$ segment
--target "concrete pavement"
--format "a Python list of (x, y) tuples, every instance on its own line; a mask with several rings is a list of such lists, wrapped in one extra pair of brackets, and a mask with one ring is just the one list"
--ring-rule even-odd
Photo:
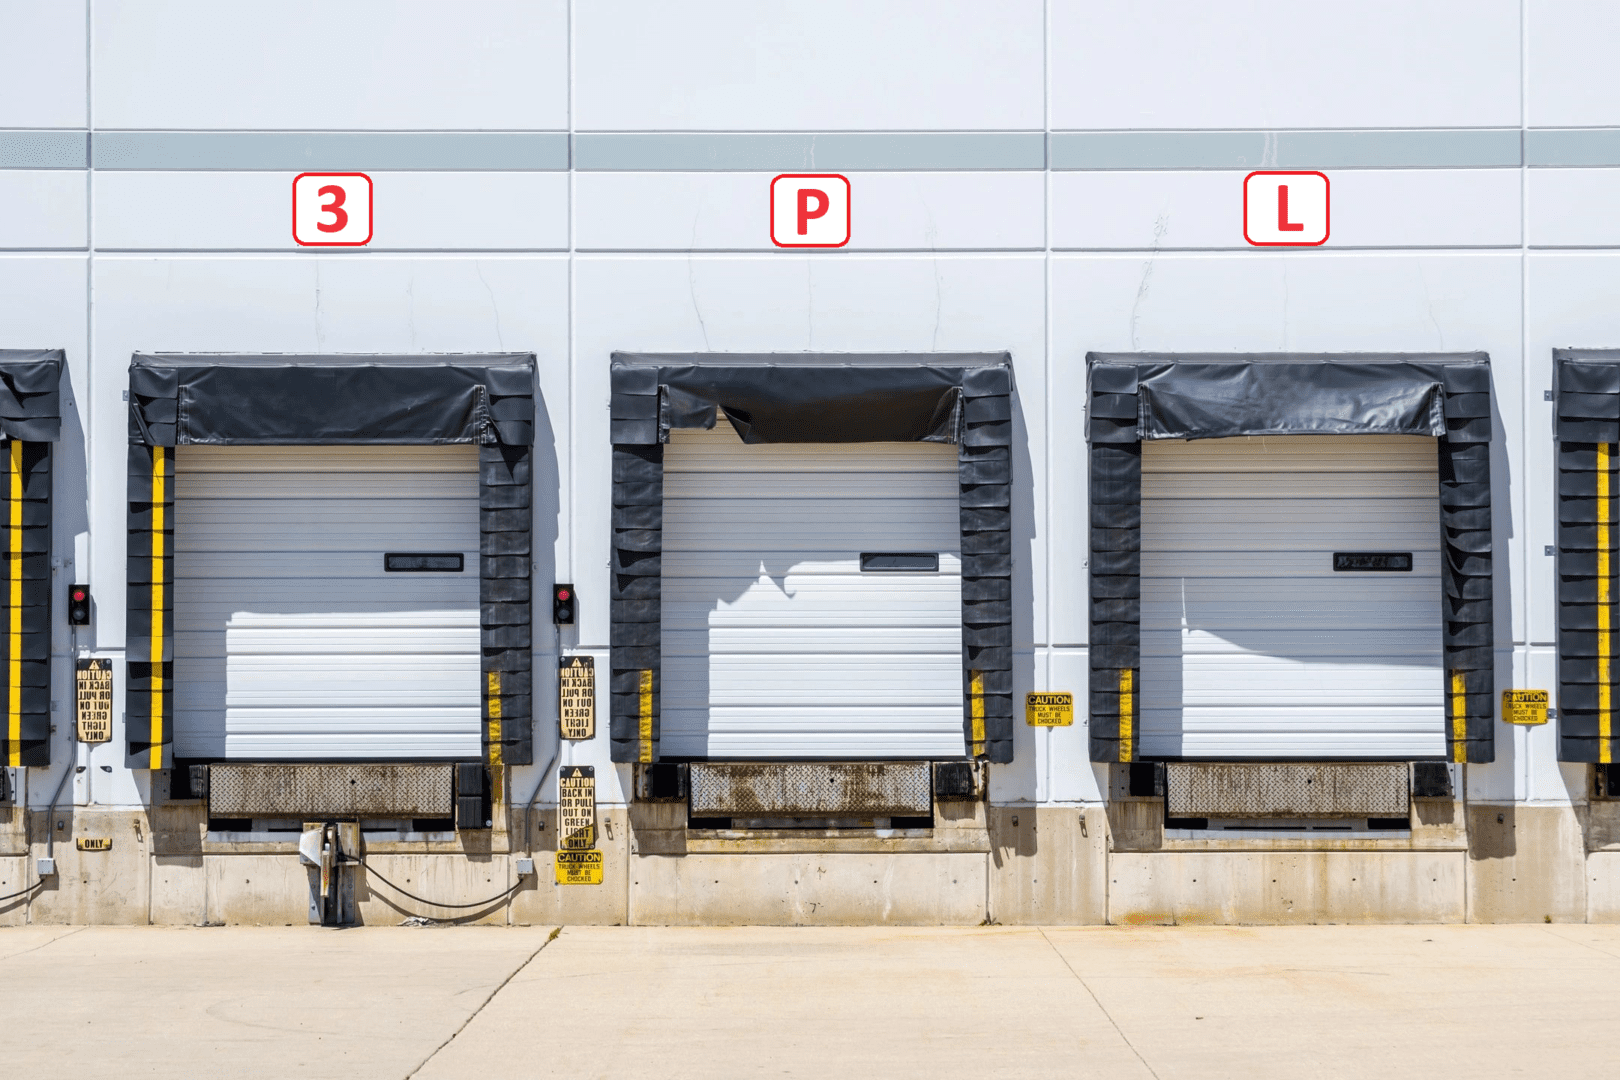
[(8, 1075), (85, 1079), (148, 1076), (405, 1078), (794, 1076), (939, 1077), (1277, 1078), (1466, 1075), (1471, 1078), (1600, 1074), (1620, 1051), (1612, 1004), (1620, 974), (1620, 926), (1490, 926), (1075, 928), (563, 928), (221, 928), (28, 927), (0, 930), (0, 1058)]

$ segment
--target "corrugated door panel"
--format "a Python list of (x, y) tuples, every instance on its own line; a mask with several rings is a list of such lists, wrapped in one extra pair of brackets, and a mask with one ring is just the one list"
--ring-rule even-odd
[[(662, 611), (662, 753), (669, 756), (724, 758), (925, 758), (963, 755), (959, 490), (955, 447), (930, 444), (744, 445), (723, 422), (714, 432), (675, 431), (665, 454)], [(934, 573), (862, 573), (861, 552), (938, 552), (940, 569)]]
[[(1387, 436), (1292, 436), (1143, 444), (1141, 752), (1147, 757), (1376, 758), (1443, 756), (1445, 749), (1437, 447), (1433, 439)], [(1332, 555), (1344, 551), (1412, 552), (1412, 572), (1334, 572)]]
[[(248, 760), (477, 758), (481, 751), (478, 462), (476, 447), (179, 447), (176, 462), (176, 756)], [(462, 552), (461, 573), (388, 573), (382, 558), (389, 551)]]

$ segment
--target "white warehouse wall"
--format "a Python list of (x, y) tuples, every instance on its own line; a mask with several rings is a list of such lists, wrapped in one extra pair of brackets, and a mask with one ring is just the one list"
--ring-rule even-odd
[[(0, 0), (0, 62), (28, 92), (0, 96), (0, 347), (66, 347), (72, 400), (57, 464), (57, 554), (88, 574), (97, 598), (94, 651), (122, 656), (126, 367), (132, 350), (354, 351), (535, 350), (544, 402), (536, 516), (539, 570), (581, 586), (582, 620), (561, 643), (606, 656), (606, 375), (611, 350), (1010, 350), (1018, 392), (1015, 615), (1019, 688), (1086, 690), (1086, 453), (1080, 422), (1087, 350), (1488, 350), (1493, 362), (1498, 686), (1553, 686), (1552, 474), (1550, 349), (1620, 346), (1620, 233), (1609, 219), (1620, 180), (1620, 96), (1595, 76), (1620, 40), (1610, 5), (1569, 0), (1396, 0), (1314, 9), (1276, 0), (1210, 6), (1189, 0), (966, 3), (480, 2), (235, 3)], [(1260, 252), (1242, 241), (1241, 179), (1253, 167), (1320, 168), (1333, 180), (1333, 235), (1323, 249)], [(305, 170), (367, 170), (376, 182), (376, 234), (369, 248), (345, 252), (298, 250), (287, 218), (291, 177)], [(846, 250), (777, 252), (766, 233), (769, 177), (790, 171), (842, 171), (852, 182), (854, 235)], [(1017, 729), (1017, 761), (993, 773), (995, 802), (1096, 803), (1102, 796), (1082, 721), (1069, 729)], [(1578, 799), (1584, 770), (1557, 764), (1554, 729), (1498, 729), (1497, 763), (1467, 770), (1473, 799), (1557, 803)], [(121, 721), (111, 745), (74, 749), (59, 710), (56, 761), (78, 757), (77, 802), (131, 808), (146, 799), (145, 778), (123, 770)], [(548, 693), (536, 692), (538, 759), (556, 745)], [(563, 760), (608, 766), (605, 721), (597, 741), (565, 748)], [(622, 770), (604, 769), (598, 798), (623, 802)], [(30, 802), (43, 806), (60, 772), (29, 777)], [(512, 785), (525, 798), (538, 772), (526, 767)]]

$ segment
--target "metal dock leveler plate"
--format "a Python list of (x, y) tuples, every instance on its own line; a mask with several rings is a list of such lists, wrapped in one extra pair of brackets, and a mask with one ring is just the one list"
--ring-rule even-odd
[(596, 814), (594, 796), (594, 766), (564, 766), (559, 771), (559, 845), (560, 849), (580, 851), (594, 848), (596, 836)]
[(555, 856), (556, 881), (558, 885), (600, 885), (603, 881), (603, 853), (599, 850), (559, 850)]
[(1402, 817), (1408, 815), (1409, 797), (1408, 765), (1403, 762), (1369, 763), (1201, 763), (1169, 763), (1166, 767), (1166, 816), (1175, 818), (1272, 817), (1299, 818), (1322, 817)]
[(571, 656), (559, 659), (558, 686), (559, 701), (558, 710), (561, 737), (570, 740), (586, 740), (594, 738), (596, 725), (594, 656)]
[(344, 817), (447, 818), (453, 817), (453, 764), (306, 764), (260, 765), (215, 763), (209, 769), (209, 814), (214, 817), (292, 817), (311, 818)]
[(892, 816), (925, 816), (932, 812), (931, 768), (928, 762), (866, 763), (694, 763), (689, 766), (690, 810), (693, 817)]
[(110, 659), (83, 659), (76, 661), (75, 682), (76, 712), (76, 738), (82, 743), (103, 743), (111, 740), (112, 694), (112, 663)]
[(1032, 692), (1026, 694), (1025, 703), (1026, 722), (1029, 726), (1044, 727), (1073, 726), (1074, 718), (1074, 695), (1070, 692)]
[(1545, 690), (1503, 690), (1502, 695), (1502, 708), (1504, 720), (1509, 723), (1523, 725), (1541, 725), (1548, 722), (1549, 714), (1549, 692)]

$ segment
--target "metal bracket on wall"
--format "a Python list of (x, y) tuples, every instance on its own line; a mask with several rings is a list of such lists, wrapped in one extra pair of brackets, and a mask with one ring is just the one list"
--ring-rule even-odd
[(309, 878), (309, 923), (328, 927), (352, 925), (356, 922), (355, 899), (355, 867), (359, 865), (361, 832), (359, 822), (328, 822), (305, 823), (299, 842), (300, 861), (307, 867)]

